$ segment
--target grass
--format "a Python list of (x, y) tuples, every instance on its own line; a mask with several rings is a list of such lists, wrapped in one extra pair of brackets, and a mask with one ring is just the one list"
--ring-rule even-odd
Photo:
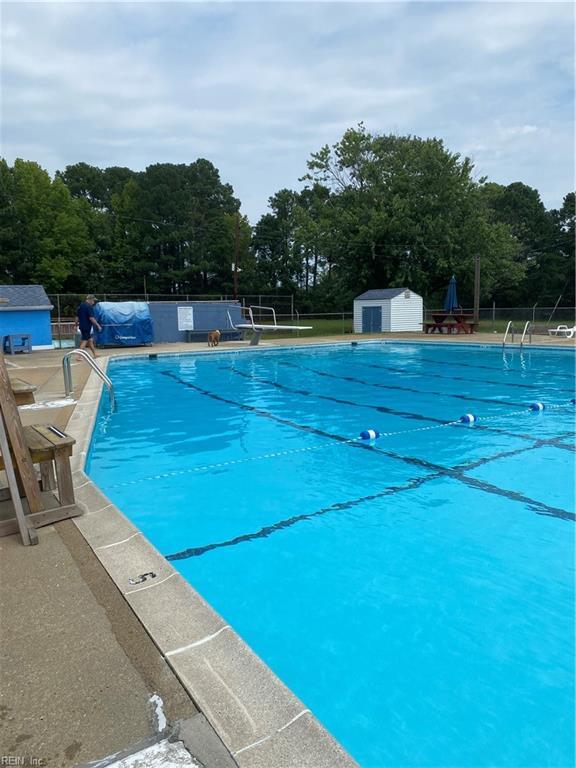
[[(289, 331), (284, 332), (278, 331), (273, 335), (277, 338), (287, 338), (295, 335), (299, 337), (308, 337), (338, 335), (349, 334), (353, 333), (353, 321), (351, 317), (344, 318), (302, 318), (298, 320), (283, 319), (279, 320), (279, 324), (292, 325), (313, 325), (311, 330), (295, 332)], [(498, 320), (494, 323), (490, 320), (482, 320), (479, 325), (479, 332), (490, 333), (494, 331), (498, 334), (502, 335), (507, 327), (508, 320)], [(517, 320), (516, 325), (517, 332), (521, 332), (525, 324)]]
[(312, 330), (300, 331), (296, 332), (290, 331), (283, 332), (279, 331), (274, 334), (276, 338), (298, 337), (308, 337), (350, 334), (353, 332), (353, 322), (350, 316), (345, 318), (302, 318), (299, 320), (279, 319), (279, 324), (284, 325), (308, 325), (312, 326)]
[[(495, 332), (498, 334), (503, 335), (509, 322), (508, 320), (498, 320), (494, 321), (490, 320), (480, 320), (478, 330), (481, 333), (490, 333)], [(521, 321), (515, 321), (515, 324), (517, 332), (522, 332), (525, 323)]]
[[(290, 331), (284, 332), (277, 332), (273, 335), (277, 338), (327, 336), (349, 334), (353, 333), (353, 322), (352, 317), (338, 318), (306, 318), (299, 319), (281, 318), (278, 323), (288, 325), (309, 325), (313, 326), (312, 330), (294, 332)], [(502, 337), (508, 325), (509, 318), (492, 320), (491, 318), (479, 321), (478, 332), (492, 334)], [(522, 334), (526, 320), (514, 320), (516, 334)], [(535, 324), (538, 329), (542, 329), (547, 325), (545, 321), (537, 320)], [(573, 325), (572, 321), (559, 320), (558, 322)], [(555, 328), (558, 323), (553, 322), (550, 326)]]

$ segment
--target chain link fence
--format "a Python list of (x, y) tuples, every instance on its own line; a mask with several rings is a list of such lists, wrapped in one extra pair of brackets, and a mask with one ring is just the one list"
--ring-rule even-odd
[[(533, 324), (535, 333), (541, 332), (547, 333), (548, 328), (555, 328), (558, 324), (575, 325), (576, 307), (540, 307), (536, 305), (529, 307), (498, 307), (494, 304), (491, 308), (485, 307), (479, 309), (479, 332), (489, 332), (504, 333), (508, 322), (512, 321), (518, 328), (522, 328), (529, 321)], [(473, 314), (473, 308), (464, 308), (464, 313)]]
[[(127, 294), (102, 292), (97, 294), (99, 301), (122, 302), (134, 301), (157, 302), (169, 302), (178, 303), (192, 301), (239, 301), (244, 307), (255, 306), (273, 308), (277, 315), (293, 319), (296, 314), (293, 295), (262, 294), (240, 295), (235, 299), (232, 295), (222, 294), (215, 295), (205, 294), (149, 294), (137, 293)], [(56, 346), (61, 347), (67, 347), (73, 345), (76, 328), (76, 311), (78, 306), (86, 297), (86, 293), (47, 294), (53, 307), (51, 314), (52, 337)]]
[[(280, 324), (314, 325), (313, 331), (304, 331), (300, 335), (341, 335), (353, 332), (353, 311), (313, 313), (300, 313), (295, 304), (295, 297), (291, 295), (261, 294), (239, 295), (237, 299), (244, 306), (273, 308)], [(576, 323), (576, 308), (567, 306), (499, 307), (495, 305), (488, 307), (482, 307), (479, 311), (479, 332), (503, 333), (511, 320), (520, 331), (528, 320), (534, 325), (533, 333), (547, 333), (548, 328), (553, 328), (560, 324), (565, 324), (572, 328)], [(81, 301), (85, 298), (85, 294), (49, 294), (52, 305), (52, 337), (59, 346), (66, 346), (73, 342), (76, 323), (76, 310)], [(194, 301), (235, 301), (232, 295), (181, 294), (119, 294), (101, 293), (97, 297), (103, 301), (156, 301), (171, 302)], [(437, 307), (425, 307), (424, 312), (425, 317), (436, 311)], [(464, 313), (473, 315), (473, 308), (463, 308)], [(271, 313), (261, 312), (269, 317), (261, 322), (269, 322)]]
[[(97, 294), (100, 301), (122, 302), (133, 301), (158, 302), (211, 301), (238, 301), (245, 306), (256, 305), (263, 306), (273, 306), (276, 311), (289, 314), (294, 314), (294, 297), (290, 295), (279, 296), (275, 294), (261, 294), (239, 295), (236, 300), (232, 295), (222, 294), (215, 295), (211, 294), (153, 294), (133, 293), (129, 294), (115, 293), (102, 293)], [(69, 293), (65, 294), (47, 294), (53, 306), (52, 318), (54, 322), (75, 317), (77, 307), (86, 298), (86, 293)]]

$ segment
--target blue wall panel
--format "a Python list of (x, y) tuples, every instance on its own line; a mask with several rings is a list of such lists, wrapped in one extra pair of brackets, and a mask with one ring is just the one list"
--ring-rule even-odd
[(21, 333), (26, 333), (31, 335), (31, 342), (33, 347), (52, 347), (52, 339), (50, 319), (50, 310), (26, 310), (0, 310), (0, 336)]
[(178, 307), (192, 307), (194, 316), (194, 331), (207, 333), (216, 329), (223, 331), (230, 330), (231, 326), (227, 314), (228, 310), (234, 324), (242, 322), (241, 311), (241, 305), (236, 302), (182, 302), (150, 302), (149, 306), (154, 328), (154, 343), (187, 341), (187, 331), (178, 331)]

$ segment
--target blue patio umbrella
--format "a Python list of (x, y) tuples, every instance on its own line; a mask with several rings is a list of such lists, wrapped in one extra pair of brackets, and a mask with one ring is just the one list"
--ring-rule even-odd
[(447, 312), (452, 312), (455, 310), (459, 309), (457, 294), (456, 281), (455, 276), (452, 276), (449, 283), (444, 303), (444, 310)]

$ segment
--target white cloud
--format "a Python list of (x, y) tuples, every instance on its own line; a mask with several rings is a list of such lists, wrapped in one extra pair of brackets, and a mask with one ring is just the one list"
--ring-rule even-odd
[(479, 171), (498, 181), (522, 180), (538, 188), (551, 206), (575, 184), (567, 158), (572, 156), (573, 36), (574, 11), (568, 3), (401, 2), (395, 3), (83, 3), (3, 4), (2, 59), (3, 152), (10, 162), (18, 155), (37, 160), (51, 171), (77, 161), (141, 168), (159, 161), (190, 162), (203, 155), (217, 164), (223, 179), (232, 182), (253, 221), (264, 212), (267, 199), (283, 186), (296, 187), (311, 152), (339, 140), (344, 130), (363, 120), (370, 131), (440, 136), (450, 150), (473, 155)]
[(505, 139), (510, 139), (518, 137), (522, 137), (531, 134), (536, 133), (540, 130), (537, 125), (524, 124), (526, 125), (512, 126), (507, 126), (497, 125), (501, 136)]

